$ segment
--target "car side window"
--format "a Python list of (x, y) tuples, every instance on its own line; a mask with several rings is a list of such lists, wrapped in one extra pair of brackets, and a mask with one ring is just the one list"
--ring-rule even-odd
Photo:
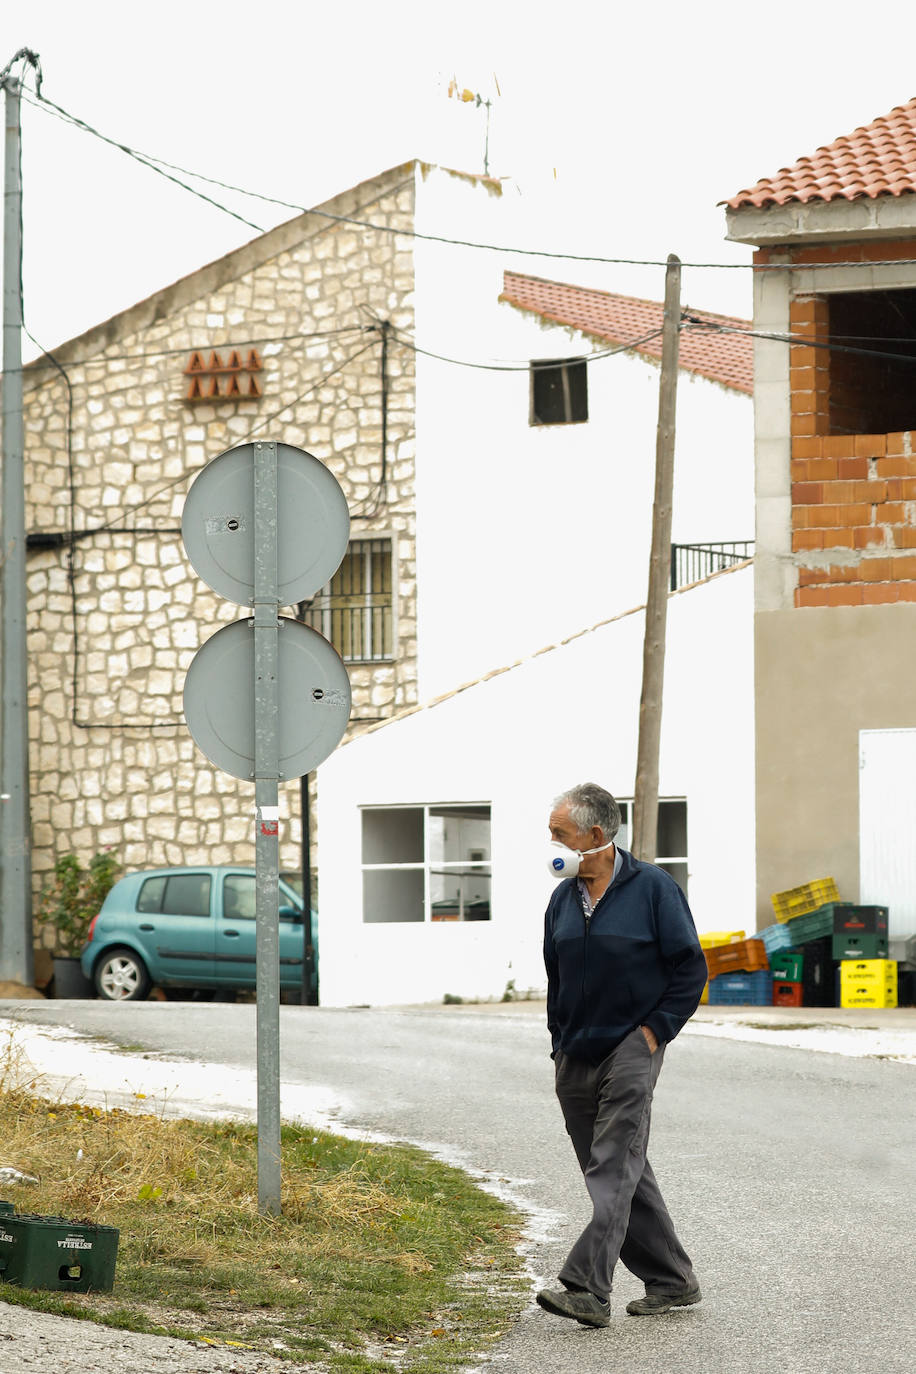
[(141, 887), (136, 904), (136, 911), (143, 913), (159, 913), (162, 908), (162, 899), (165, 888), (166, 880), (165, 876), (157, 876), (145, 880)]
[(210, 900), (211, 878), (205, 874), (178, 874), (167, 877), (161, 908), (162, 914), (170, 914), (201, 917), (210, 917)]
[(255, 877), (248, 875), (234, 874), (225, 876), (223, 887), (223, 911), (225, 919), (236, 920), (256, 919), (256, 894)]

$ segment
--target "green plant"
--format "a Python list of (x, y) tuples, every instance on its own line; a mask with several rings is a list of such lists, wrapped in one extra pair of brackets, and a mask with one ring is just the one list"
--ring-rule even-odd
[(43, 891), (40, 899), (38, 917), (42, 923), (53, 926), (55, 933), (54, 954), (60, 957), (78, 957), (87, 939), (89, 926), (115, 881), (121, 867), (112, 852), (107, 850), (93, 856), (87, 869), (82, 867), (76, 855), (69, 853), (57, 858), (53, 878)]

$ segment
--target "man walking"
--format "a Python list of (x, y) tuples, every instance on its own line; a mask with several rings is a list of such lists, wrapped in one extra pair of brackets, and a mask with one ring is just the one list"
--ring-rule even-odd
[(666, 1047), (697, 1008), (708, 974), (687, 901), (672, 877), (653, 865), (641, 862), (614, 844), (621, 813), (611, 793), (594, 784), (582, 784), (556, 798), (550, 820), (552, 872), (564, 878), (550, 900), (546, 914), (544, 952), (548, 978), (547, 1015), (556, 1070), (556, 1091), (593, 1206), (593, 1216), (567, 1257), (558, 1277), (562, 1288), (541, 1290), (536, 1299), (545, 1310), (596, 1327), (609, 1325), (609, 1295), (617, 1258), (645, 1284), (646, 1296), (627, 1304), (631, 1315), (656, 1315), (701, 1301), (701, 1293), (690, 1260), (679, 1241), (646, 1156), (652, 1097)]

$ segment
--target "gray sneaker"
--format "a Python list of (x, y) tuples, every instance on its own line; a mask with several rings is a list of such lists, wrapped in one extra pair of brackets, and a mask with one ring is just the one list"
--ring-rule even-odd
[(554, 1290), (543, 1289), (537, 1295), (536, 1302), (548, 1312), (577, 1320), (580, 1324), (596, 1327), (607, 1327), (610, 1322), (610, 1300), (602, 1301), (590, 1291), (572, 1291), (562, 1288)]
[(692, 1305), (701, 1301), (702, 1294), (699, 1286), (695, 1285), (684, 1289), (677, 1293), (648, 1295), (627, 1304), (626, 1310), (629, 1315), (660, 1315), (674, 1308)]

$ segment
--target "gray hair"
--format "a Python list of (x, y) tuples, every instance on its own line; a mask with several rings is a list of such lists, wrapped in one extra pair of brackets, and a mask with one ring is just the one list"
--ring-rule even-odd
[(572, 787), (554, 799), (554, 809), (568, 805), (570, 818), (581, 831), (597, 826), (602, 830), (606, 841), (611, 841), (617, 833), (621, 822), (621, 812), (616, 800), (607, 790), (594, 783), (586, 783)]

